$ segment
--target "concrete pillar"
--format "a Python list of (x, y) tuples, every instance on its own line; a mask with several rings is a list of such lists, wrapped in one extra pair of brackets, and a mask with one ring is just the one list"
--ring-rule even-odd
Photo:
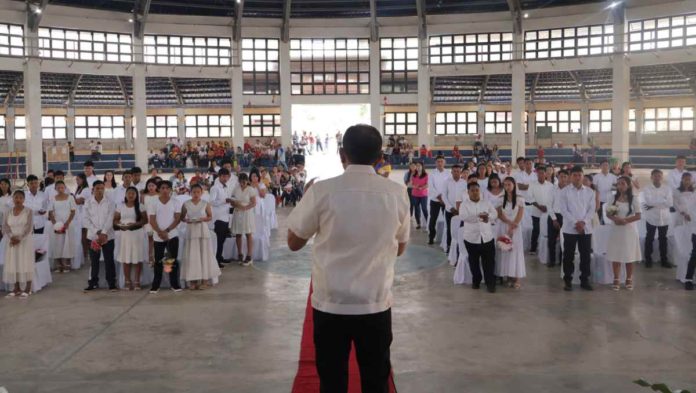
[(186, 134), (185, 129), (186, 131), (185, 118), (185, 109), (182, 107), (176, 107), (177, 125), (177, 136), (181, 141), (184, 145), (186, 142)]
[(280, 101), (281, 123), (281, 144), (286, 147), (290, 145), (292, 140), (292, 104), (291, 83), (290, 60), (289, 54), (290, 52), (290, 48), (289, 41), (285, 42), (281, 41), (279, 46), (280, 74)]
[(148, 145), (147, 130), (146, 107), (145, 72), (145, 66), (142, 64), (133, 64), (133, 105), (132, 109), (135, 121), (134, 128), (134, 135), (133, 139), (135, 154), (135, 164), (144, 170), (148, 167)]
[(243, 128), (243, 114), (244, 106), (243, 87), (242, 83), (243, 79), (242, 70), (241, 66), (232, 67), (232, 77), (231, 81), (232, 99), (233, 131), (233, 143), (234, 147), (243, 147), (244, 143)]
[(536, 110), (535, 105), (531, 104), (528, 111), (527, 122), (527, 141), (529, 145), (533, 146), (537, 144), (536, 125)]
[(625, 34), (625, 5), (621, 3), (613, 9), (614, 23), (614, 50), (612, 67), (612, 156), (621, 161), (628, 161), (629, 155), (629, 143), (628, 116), (630, 101), (630, 67), (624, 54)]
[(636, 104), (635, 113), (635, 132), (636, 144), (640, 145), (642, 143), (644, 132), (644, 125), (645, 111), (644, 104), (642, 100), (638, 100)]
[(370, 41), (370, 92), (370, 109), (371, 125), (379, 130), (382, 135), (384, 135), (382, 120), (383, 109), (381, 100), (380, 77), (380, 45), (379, 40), (375, 41)]
[(525, 142), (524, 123), (525, 107), (525, 77), (524, 64), (520, 61), (515, 61), (512, 65), (512, 103), (511, 107), (512, 121), (512, 134), (511, 143), (512, 157), (525, 156), (526, 145)]
[[(74, 145), (75, 139), (75, 108), (72, 106), (68, 106), (66, 109), (66, 124), (67, 129), (66, 131), (67, 135), (67, 140)], [(126, 122), (130, 122), (128, 118), (126, 118)]]
[[(420, 61), (418, 69), (418, 147), (424, 144), (431, 148), (433, 139), (429, 129), (430, 123), (430, 110), (432, 91), (431, 93), (430, 73), (427, 65)], [(428, 43), (427, 38), (419, 40), (419, 53), (422, 59), (428, 50)]]
[(586, 144), (589, 140), (589, 103), (586, 101), (582, 101), (580, 109), (580, 117), (581, 125), (580, 136), (581, 144)]
[(477, 132), (479, 136), (480, 134), (480, 139), (482, 143), (485, 143), (485, 107), (482, 103), (478, 108), (477, 115)]
[(43, 150), (41, 120), (41, 97), (40, 74), (40, 63), (38, 59), (33, 57), (28, 57), (24, 64), (24, 105), (26, 121), (27, 141), (26, 139), (27, 153), (27, 174), (34, 174), (42, 178), (44, 170)]
[(127, 106), (124, 109), (124, 115), (125, 119), (124, 123), (125, 129), (125, 136), (126, 148), (133, 148), (133, 111), (131, 107)]
[(5, 116), (6, 122), (6, 136), (7, 140), (8, 152), (15, 152), (15, 134), (14, 132), (15, 128), (14, 124), (15, 120), (15, 110), (14, 106), (8, 106), (6, 110)]

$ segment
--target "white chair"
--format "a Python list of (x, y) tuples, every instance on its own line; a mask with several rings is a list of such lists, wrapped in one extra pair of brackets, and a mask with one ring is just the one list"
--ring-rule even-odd
[(451, 266), (455, 266), (457, 263), (459, 254), (464, 247), (463, 240), (459, 241), (461, 238), (460, 232), (462, 221), (458, 216), (453, 216), (451, 222), (451, 226), (450, 230), (452, 242), (448, 256), (448, 260)]
[(682, 282), (685, 282), (686, 273), (692, 249), (691, 235), (692, 235), (691, 231), (688, 225), (679, 225), (674, 230), (674, 236), (669, 239), (669, 249), (673, 250), (673, 254), (677, 265), (676, 272), (676, 279)]
[(545, 213), (540, 216), (540, 230), (538, 246), (538, 258), (540, 263), (545, 265), (548, 264), (549, 257), (548, 248), (548, 213)]
[(436, 243), (441, 243), (442, 239), (443, 239), (446, 228), (446, 223), (444, 209), (443, 207), (441, 210), (440, 208), (440, 213), (438, 216), (436, 223), (436, 235), (434, 241)]
[(524, 251), (527, 252), (531, 249), (531, 242), (533, 227), (531, 212), (531, 206), (525, 206), (523, 218), (521, 223), (522, 229), (523, 241), (524, 247)]
[[(593, 251), (591, 269), (593, 282), (600, 284), (612, 284), (614, 279), (612, 266), (612, 262), (606, 258), (606, 253), (609, 247), (608, 240), (613, 224), (605, 215), (605, 225), (600, 225), (594, 229), (592, 237), (593, 243)], [(620, 278), (621, 282), (625, 282), (626, 276), (625, 264), (621, 268)]]
[(267, 225), (270, 230), (276, 229), (278, 228), (278, 224), (276, 210), (276, 199), (274, 195), (269, 193), (266, 196), (263, 201), (264, 206), (264, 210), (266, 217), (267, 221)]

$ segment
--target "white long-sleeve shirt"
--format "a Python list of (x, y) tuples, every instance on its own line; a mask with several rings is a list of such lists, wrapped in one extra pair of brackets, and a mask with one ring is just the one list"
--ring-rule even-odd
[(445, 192), (443, 195), (443, 199), (445, 203), (445, 207), (448, 213), (451, 209), (456, 208), (456, 203), (458, 199), (461, 200), (461, 195), (466, 192), (467, 188), (467, 182), (464, 178), (460, 178), (457, 182), (451, 177), (446, 184)]
[(450, 172), (445, 170), (439, 171), (436, 169), (428, 173), (428, 196), (430, 201), (438, 201), (436, 197), (440, 196), (444, 197), (447, 182), (451, 177)]
[(651, 183), (642, 191), (644, 204), (643, 214), (648, 224), (655, 226), (664, 226), (669, 224), (670, 220), (670, 209), (673, 205), (672, 188), (665, 184), (658, 187)]
[(226, 200), (231, 198), (234, 189), (227, 184), (223, 185), (219, 180), (210, 190), (210, 203), (212, 207), (212, 215), (213, 221), (229, 222), (230, 215), (229, 210), (231, 206)]
[[(463, 237), (466, 242), (477, 244), (487, 243), (493, 240), (495, 236), (491, 225), (497, 218), (497, 212), (490, 202), (482, 198), (478, 202), (474, 202), (469, 199), (462, 201), (459, 211), (459, 216), (464, 223), (463, 230)], [(482, 222), (478, 215), (485, 212), (489, 214), (488, 222)]]
[[(531, 204), (535, 203), (547, 207), (547, 213), (551, 213), (553, 205), (553, 197), (554, 185), (547, 181), (542, 184), (537, 181), (537, 182), (531, 184), (527, 193), (528, 197), (525, 201)], [(544, 213), (538, 208), (532, 205), (531, 210), (531, 215), (534, 217), (541, 217)]]
[(519, 189), (520, 184), (528, 185), (530, 188), (533, 183), (537, 182), (537, 175), (533, 172), (528, 173), (523, 170), (522, 171), (518, 171), (513, 174), (513, 178), (514, 178), (518, 186), (518, 191), (517, 190), (518, 195), (522, 197), (526, 201), (528, 201), (528, 190), (523, 190)]
[(581, 220), (585, 223), (584, 234), (592, 234), (592, 217), (596, 212), (595, 191), (590, 188), (583, 186), (577, 188), (572, 184), (563, 188), (560, 194), (559, 209), (563, 217), (563, 221), (562, 232), (569, 234), (579, 234), (575, 228), (575, 224)]
[(115, 206), (111, 200), (104, 195), (101, 201), (97, 201), (93, 195), (85, 204), (84, 211), (85, 212), (83, 225), (87, 230), (87, 238), (93, 240), (97, 238), (97, 233), (100, 232), (107, 235), (108, 240), (114, 239), (113, 220), (115, 210)]
[(552, 210), (554, 214), (549, 215), (553, 221), (557, 220), (556, 214), (561, 214), (560, 205), (561, 194), (564, 188), (561, 188), (556, 184), (553, 189), (552, 196)]
[(600, 196), (600, 202), (605, 203), (609, 203), (613, 202), (613, 190), (617, 181), (617, 176), (609, 172), (605, 175), (601, 172), (593, 175), (593, 182), (595, 185)]
[(680, 171), (676, 168), (668, 172), (667, 177), (668, 184), (673, 191), (679, 188), (683, 174), (689, 172), (685, 170)]
[[(41, 191), (37, 190), (36, 194), (32, 194), (30, 190), (26, 190), (25, 195), (25, 199), (24, 206), (30, 209), (33, 213), (33, 221), (34, 229), (40, 229), (45, 227), (47, 219), (48, 199), (45, 193)], [(44, 214), (39, 214), (39, 211), (44, 211)]]

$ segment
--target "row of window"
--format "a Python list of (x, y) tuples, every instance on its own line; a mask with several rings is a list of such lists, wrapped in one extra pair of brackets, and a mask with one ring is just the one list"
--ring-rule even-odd
[(127, 62), (132, 62), (132, 49), (131, 34), (98, 32), (79, 30), (73, 30), (57, 28), (39, 28), (39, 56), (49, 58), (68, 59), (92, 61)]
[(16, 25), (0, 24), (0, 55), (9, 56), (23, 56), (24, 52), (23, 27), (20, 25)]
[(205, 37), (178, 36), (160, 35), (145, 35), (143, 42), (143, 49), (144, 59), (145, 63), (180, 65), (229, 66), (231, 63), (231, 38)]
[(452, 64), (506, 61), (512, 59), (512, 49), (513, 33), (479, 33), (477, 34), (455, 35), (443, 35), (430, 37), (429, 42), (429, 60), (431, 64)]

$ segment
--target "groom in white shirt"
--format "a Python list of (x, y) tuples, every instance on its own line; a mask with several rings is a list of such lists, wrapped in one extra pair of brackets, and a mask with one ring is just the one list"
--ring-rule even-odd
[(667, 257), (667, 237), (668, 227), (670, 220), (670, 209), (673, 205), (673, 200), (672, 189), (667, 185), (663, 184), (663, 172), (657, 168), (651, 171), (651, 184), (646, 187), (643, 191), (644, 203), (644, 214), (646, 221), (646, 235), (644, 248), (645, 268), (651, 268), (653, 263), (652, 259), (654, 238), (657, 230), (661, 265), (663, 268), (671, 268), (672, 266)]

